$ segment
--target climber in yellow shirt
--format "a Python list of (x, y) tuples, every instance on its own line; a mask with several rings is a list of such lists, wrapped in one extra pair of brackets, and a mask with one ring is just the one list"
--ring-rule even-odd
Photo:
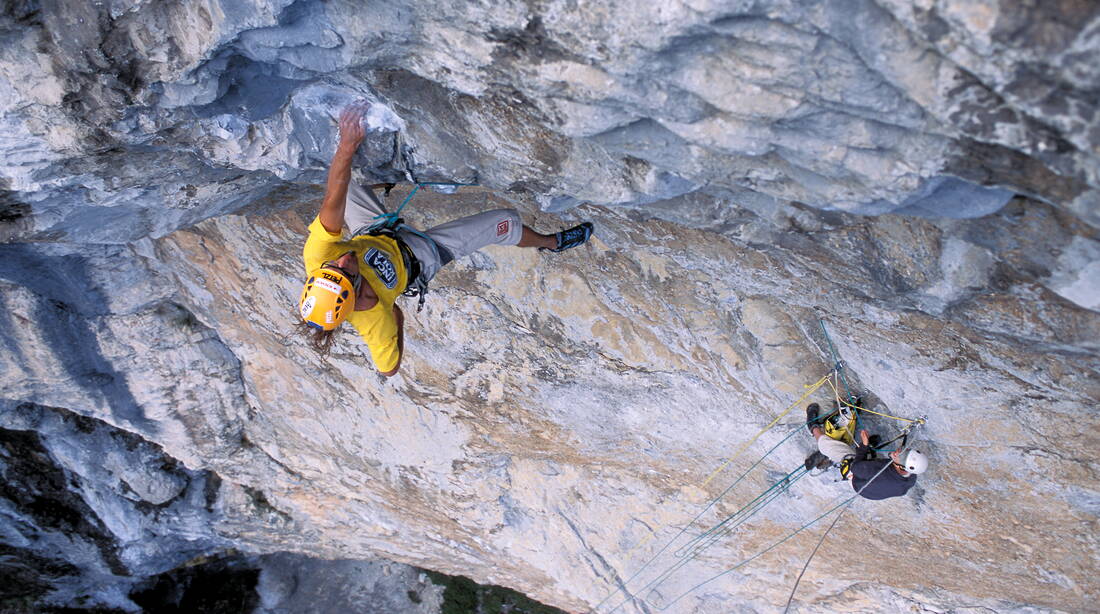
[[(298, 305), (303, 327), (315, 349), (324, 354), (329, 350), (335, 332), (343, 321), (351, 323), (369, 347), (375, 366), (385, 377), (397, 374), (403, 352), (403, 313), (395, 301), (400, 294), (422, 294), (441, 266), (491, 244), (538, 248), (558, 252), (581, 245), (589, 239), (593, 226), (587, 222), (551, 235), (540, 234), (523, 225), (516, 209), (497, 209), (454, 220), (421, 232), (403, 225), (388, 229), (368, 231), (385, 211), (373, 185), (368, 190), (351, 181), (351, 161), (365, 135), (362, 120), (367, 107), (353, 104), (342, 112), (339, 119), (339, 142), (328, 173), (325, 194), (317, 217), (311, 222), (303, 253), (307, 279)], [(351, 230), (345, 237), (344, 226)]]

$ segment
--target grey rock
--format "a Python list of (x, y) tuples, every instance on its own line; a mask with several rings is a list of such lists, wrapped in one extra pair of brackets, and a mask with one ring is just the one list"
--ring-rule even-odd
[(960, 217), (965, 218), (980, 218), (999, 210), (1015, 195), (1011, 191), (995, 188), (987, 188), (953, 177), (937, 177), (923, 183), (920, 188), (901, 203), (901, 208), (893, 211), (899, 214), (946, 218)]
[[(1074, 6), (1075, 27), (1039, 10), (1033, 17), (1053, 29), (1031, 32), (1016, 15), (993, 4), (973, 11), (854, 0), (841, 3), (784, 2), (670, 7), (660, 20), (645, 20), (622, 7), (607, 6), (608, 26), (588, 11), (548, 5), (540, 14), (509, 3), (488, 11), (427, 11), (415, 4), (366, 8), (344, 3), (282, 2), (243, 7), (216, 2), (188, 7), (53, 7), (28, 16), (9, 15), (9, 81), (16, 96), (3, 116), (24, 138), (4, 154), (16, 201), (31, 205), (32, 228), (10, 229), (17, 236), (54, 236), (72, 226), (81, 237), (95, 236), (65, 208), (111, 208), (121, 221), (146, 209), (203, 209), (135, 227), (136, 234), (155, 236), (243, 206), (273, 181), (263, 170), (289, 181), (318, 181), (331, 146), (331, 118), (346, 99), (360, 97), (400, 110), (412, 126), (401, 144), (370, 139), (362, 165), (380, 178), (400, 177), (406, 160), (421, 179), (471, 179), (499, 189), (523, 184), (556, 210), (588, 201), (608, 205), (649, 203), (701, 185), (750, 190), (816, 207), (862, 212), (945, 210), (945, 198), (977, 199), (969, 215), (993, 210), (1009, 191), (1029, 193), (1060, 204), (1096, 190), (1096, 154), (1088, 138), (1095, 104), (1085, 96), (1089, 53), (1096, 53), (1092, 11)], [(142, 163), (178, 173), (153, 179), (100, 158), (84, 175), (68, 161), (102, 154), (118, 144), (120, 160), (171, 151), (175, 158)], [(973, 158), (1012, 154), (1036, 169), (1021, 173)], [(125, 191), (117, 176), (160, 187)], [(225, 186), (214, 193), (184, 194), (209, 183)], [(1047, 43), (1055, 31), (1073, 41), (1068, 47)], [(204, 35), (184, 33), (194, 23), (211, 24)], [(81, 201), (72, 193), (101, 183)], [(34, 175), (67, 179), (43, 185)], [(639, 174), (635, 158), (654, 167)], [(198, 160), (215, 161), (215, 167), (197, 168)], [(76, 50), (99, 46), (89, 57)], [(1004, 32), (1025, 32), (1017, 42)], [(111, 168), (102, 178), (92, 168)], [(928, 202), (937, 191), (942, 205)]]
[[(835, 364), (820, 327), (825, 322), (850, 384), (885, 414), (929, 419), (919, 434), (934, 463), (910, 497), (876, 504), (860, 501), (819, 554), (794, 599), (801, 611), (931, 610), (1086, 611), (1096, 600), (1096, 437), (1100, 371), (1097, 76), (1100, 17), (1086, 2), (710, 1), (643, 6), (633, 3), (222, 2), (14, 3), (0, 14), (0, 238), (0, 422), (5, 434), (0, 532), (44, 604), (96, 603), (125, 609), (136, 581), (230, 549), (286, 558), (267, 567), (260, 585), (265, 609), (297, 611), (327, 589), (325, 573), (343, 574), (351, 596), (407, 586), (410, 568), (393, 568), (401, 583), (376, 582), (384, 559), (509, 586), (564, 609), (588, 611), (625, 584), (633, 592), (678, 561), (664, 552), (645, 576), (630, 577), (682, 527), (702, 533), (800, 463), (810, 449), (795, 408), (740, 455), (736, 451)], [(422, 314), (409, 318), (403, 373), (389, 381), (373, 374), (365, 347), (346, 333), (324, 363), (290, 332), (301, 280), (300, 240), (319, 202), (341, 107), (368, 101), (368, 135), (355, 161), (356, 181), (479, 183), (449, 195), (420, 190), (406, 216), (421, 228), (493, 206), (516, 206), (542, 232), (592, 218), (597, 234), (588, 246), (559, 255), (493, 248), (443, 271)], [(771, 612), (783, 605), (809, 536), (691, 590), (826, 510), (845, 489), (827, 479), (799, 481), (759, 516), (623, 611), (651, 611), (683, 595), (670, 612)], [(773, 445), (778, 447), (728, 500), (705, 506)], [(48, 493), (60, 515), (35, 514), (34, 492)], [(896, 434), (894, 422), (873, 418), (873, 429)]]

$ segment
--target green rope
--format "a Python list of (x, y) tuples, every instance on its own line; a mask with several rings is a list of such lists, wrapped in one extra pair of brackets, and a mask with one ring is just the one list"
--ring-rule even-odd
[[(589, 614), (596, 612), (606, 601), (619, 592), (628, 593), (626, 586), (645, 570), (655, 560), (663, 553), (692, 526), (710, 509), (736, 486), (782, 444), (799, 432), (800, 428), (805, 426), (809, 422), (804, 422), (784, 437), (734, 480), (734, 482), (713, 499), (673, 537), (669, 540), (637, 570), (617, 588), (612, 590), (595, 606), (589, 610)], [(612, 612), (622, 606), (625, 601), (615, 606)]]
[[(788, 487), (809, 473), (804, 467), (791, 472), (792, 476), (796, 471), (798, 474), (789, 480), (785, 479), (778, 483), (783, 485), (781, 489), (773, 491), (760, 501), (751, 509), (744, 516), (737, 518), (737, 522), (726, 526), (707, 538), (706, 541), (686, 553), (682, 560), (677, 563), (650, 583), (645, 599), (676, 572), (700, 556), (703, 551), (716, 544), (716, 542), (732, 533), (762, 511), (762, 509), (788, 491)], [(723, 521), (719, 526), (725, 525), (732, 516)], [(747, 508), (741, 508), (740, 512)]]
[[(834, 362), (834, 368), (839, 375), (843, 384), (847, 398), (849, 404), (855, 405), (856, 398), (852, 393), (847, 380), (844, 370), (844, 366), (837, 353), (825, 326), (823, 319), (819, 318), (819, 324), (824, 336)], [(856, 420), (857, 429), (862, 428), (859, 410), (853, 410)]]
[(387, 228), (394, 225), (398, 222), (400, 213), (422, 186), (438, 185), (455, 186), (472, 186), (479, 185), (475, 183), (438, 182), (416, 182), (413, 188), (394, 212), (390, 213), (383, 213), (375, 216), (371, 219), (379, 220), (368, 229), (372, 231), (381, 228)]
[(740, 568), (779, 546), (819, 521), (826, 516), (841, 507), (848, 504), (856, 498), (855, 494), (844, 501), (831, 508), (825, 512), (767, 548), (738, 563), (738, 564), (695, 585), (680, 595), (664, 606), (656, 608), (660, 611), (663, 611), (670, 607), (685, 596), (708, 583), (732, 572)]
[(839, 508), (848, 506), (872, 483), (888, 468), (893, 465), (887, 461), (873, 477), (869, 480), (853, 495), (844, 501), (828, 510), (811, 521), (765, 549), (742, 561), (736, 565), (701, 582), (686, 591), (664, 606), (656, 609), (663, 611), (670, 607), (684, 597), (700, 587), (739, 568), (772, 550)]
[[(707, 547), (719, 538), (727, 534), (757, 513), (761, 508), (780, 494), (788, 490), (791, 485), (805, 474), (806, 470), (804, 466), (800, 467), (789, 473), (741, 508), (720, 522), (690, 541), (672, 554), (678, 557), (689, 556), (693, 558), (699, 552)], [(743, 518), (737, 518), (748, 509), (763, 500), (763, 503), (752, 510)], [(707, 544), (700, 547), (693, 546), (707, 539)], [(729, 527), (725, 525), (734, 521), (736, 518), (736, 523)]]
[[(739, 527), (765, 508), (770, 503), (786, 492), (792, 484), (808, 473), (804, 466), (800, 466), (767, 489), (747, 504), (710, 529), (690, 541), (674, 553), (680, 560), (668, 567), (649, 582), (637, 589), (638, 594), (647, 589), (646, 598), (666, 580), (697, 557), (700, 553)], [(629, 579), (621, 590), (628, 595), (607, 613), (611, 614), (636, 597), (624, 589)], [(674, 538), (660, 551), (662, 552), (676, 539)], [(641, 572), (641, 568), (631, 579)]]

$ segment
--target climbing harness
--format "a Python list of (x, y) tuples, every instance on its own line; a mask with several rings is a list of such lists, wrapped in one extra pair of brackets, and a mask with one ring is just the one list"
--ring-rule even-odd
[[(405, 224), (399, 214), (422, 186), (474, 186), (478, 183), (436, 182), (424, 182), (416, 181), (413, 188), (394, 212), (384, 212), (372, 218), (375, 222), (365, 230), (364, 234), (375, 236), (386, 236), (394, 239), (400, 250), (405, 265), (408, 282), (403, 295), (418, 298), (417, 313), (422, 310), (428, 289), (428, 281), (423, 279), (421, 265), (415, 254), (400, 237), (399, 233), (406, 232), (423, 238), (436, 253), (438, 261), (444, 265), (454, 259), (452, 254), (444, 247), (435, 242), (430, 236)], [(393, 184), (387, 184), (386, 193), (388, 194)]]

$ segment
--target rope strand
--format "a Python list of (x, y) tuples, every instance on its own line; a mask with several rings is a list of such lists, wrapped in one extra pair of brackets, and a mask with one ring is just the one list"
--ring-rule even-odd
[[(746, 522), (785, 492), (789, 486), (808, 473), (803, 465), (799, 467), (777, 482), (740, 509), (690, 542), (675, 553), (680, 559), (668, 567), (649, 582), (637, 589), (636, 594), (640, 594), (648, 589), (643, 601), (671, 576), (696, 558), (705, 550)], [(628, 591), (624, 591), (626, 597), (607, 612), (611, 614), (636, 597)], [(727, 524), (740, 515), (733, 524)]]
[(711, 480), (741, 454), (765, 432), (771, 429), (784, 416), (797, 406), (830, 379), (835, 372), (834, 370), (813, 384), (807, 387), (808, 389), (800, 398), (795, 401), (782, 412), (770, 423), (755, 435), (746, 443), (742, 445), (740, 449), (706, 478), (700, 486), (705, 487)]
[(439, 182), (421, 182), (417, 181), (410, 192), (395, 211), (391, 213), (385, 212), (375, 216), (371, 219), (380, 220), (371, 226), (369, 230), (376, 230), (379, 228), (388, 228), (396, 223), (403, 208), (410, 202), (413, 197), (422, 186), (438, 185), (453, 186), (475, 186), (479, 184), (475, 183)]
[[(667, 579), (697, 557), (705, 550), (744, 524), (782, 494), (796, 481), (809, 472), (804, 466), (797, 468), (736, 511), (702, 533), (694, 537), (672, 553), (679, 559), (633, 593), (627, 589), (630, 584), (723, 497), (727, 494), (767, 457), (799, 430), (795, 429), (765, 453), (720, 494), (709, 502), (698, 514), (617, 588), (609, 592), (588, 614), (594, 613), (618, 592), (626, 596), (607, 613), (612, 614), (632, 599), (644, 608), (648, 605), (646, 601)], [(700, 487), (705, 488), (715, 477), (793, 409), (826, 383), (832, 388), (837, 404), (837, 411), (843, 407), (853, 408), (858, 427), (861, 411), (906, 422), (903, 432), (890, 443), (906, 436), (911, 429), (925, 423), (923, 418), (913, 420), (866, 409), (857, 405), (857, 398), (852, 395), (831, 341), (825, 328), (823, 320), (819, 320), (837, 367), (813, 384), (806, 386), (806, 392), (745, 443), (702, 482)], [(876, 474), (853, 495), (761, 551), (743, 560), (736, 565), (695, 585), (658, 610), (663, 611), (698, 588), (745, 565), (782, 544), (838, 509), (842, 510), (822, 535), (799, 575), (786, 605), (788, 609), (802, 577), (826, 537), (849, 506), (892, 463), (885, 463)], [(848, 401), (842, 400), (837, 385), (837, 379), (842, 381), (848, 395)], [(655, 530), (642, 544), (657, 535)]]
[(842, 508), (840, 513), (835, 517), (833, 521), (823, 534), (815, 547), (811, 553), (798, 576), (790, 594), (784, 609), (784, 614), (787, 614), (798, 586), (810, 563), (827, 536), (850, 506), (850, 503)]
[[(593, 613), (617, 593), (621, 592), (629, 594), (627, 586), (691, 527), (710, 509), (736, 486), (769, 455), (796, 433), (799, 429), (795, 429), (771, 448), (738, 477), (734, 482), (715, 498), (711, 499), (708, 503), (694, 518), (669, 540), (638, 569), (617, 588), (612, 590), (596, 605), (588, 612)], [(746, 444), (741, 447), (731, 458), (726, 461), (705, 480), (701, 483), (700, 488), (704, 488), (712, 479), (742, 453), (765, 432), (769, 430), (785, 415), (833, 377), (836, 372), (829, 372), (815, 383), (803, 386), (809, 390), (777, 416), (770, 424), (760, 431)], [(656, 530), (649, 536), (630, 551), (648, 542), (656, 534)], [(622, 602), (614, 608), (622, 606)]]
[(835, 506), (816, 518), (760, 552), (742, 561), (736, 565), (705, 580), (689, 589), (664, 606), (656, 609), (663, 611), (698, 588), (733, 571), (772, 550), (820, 520), (837, 509), (850, 505), (862, 492), (868, 486), (892, 464), (886, 462), (876, 474), (853, 495), (841, 503)]

